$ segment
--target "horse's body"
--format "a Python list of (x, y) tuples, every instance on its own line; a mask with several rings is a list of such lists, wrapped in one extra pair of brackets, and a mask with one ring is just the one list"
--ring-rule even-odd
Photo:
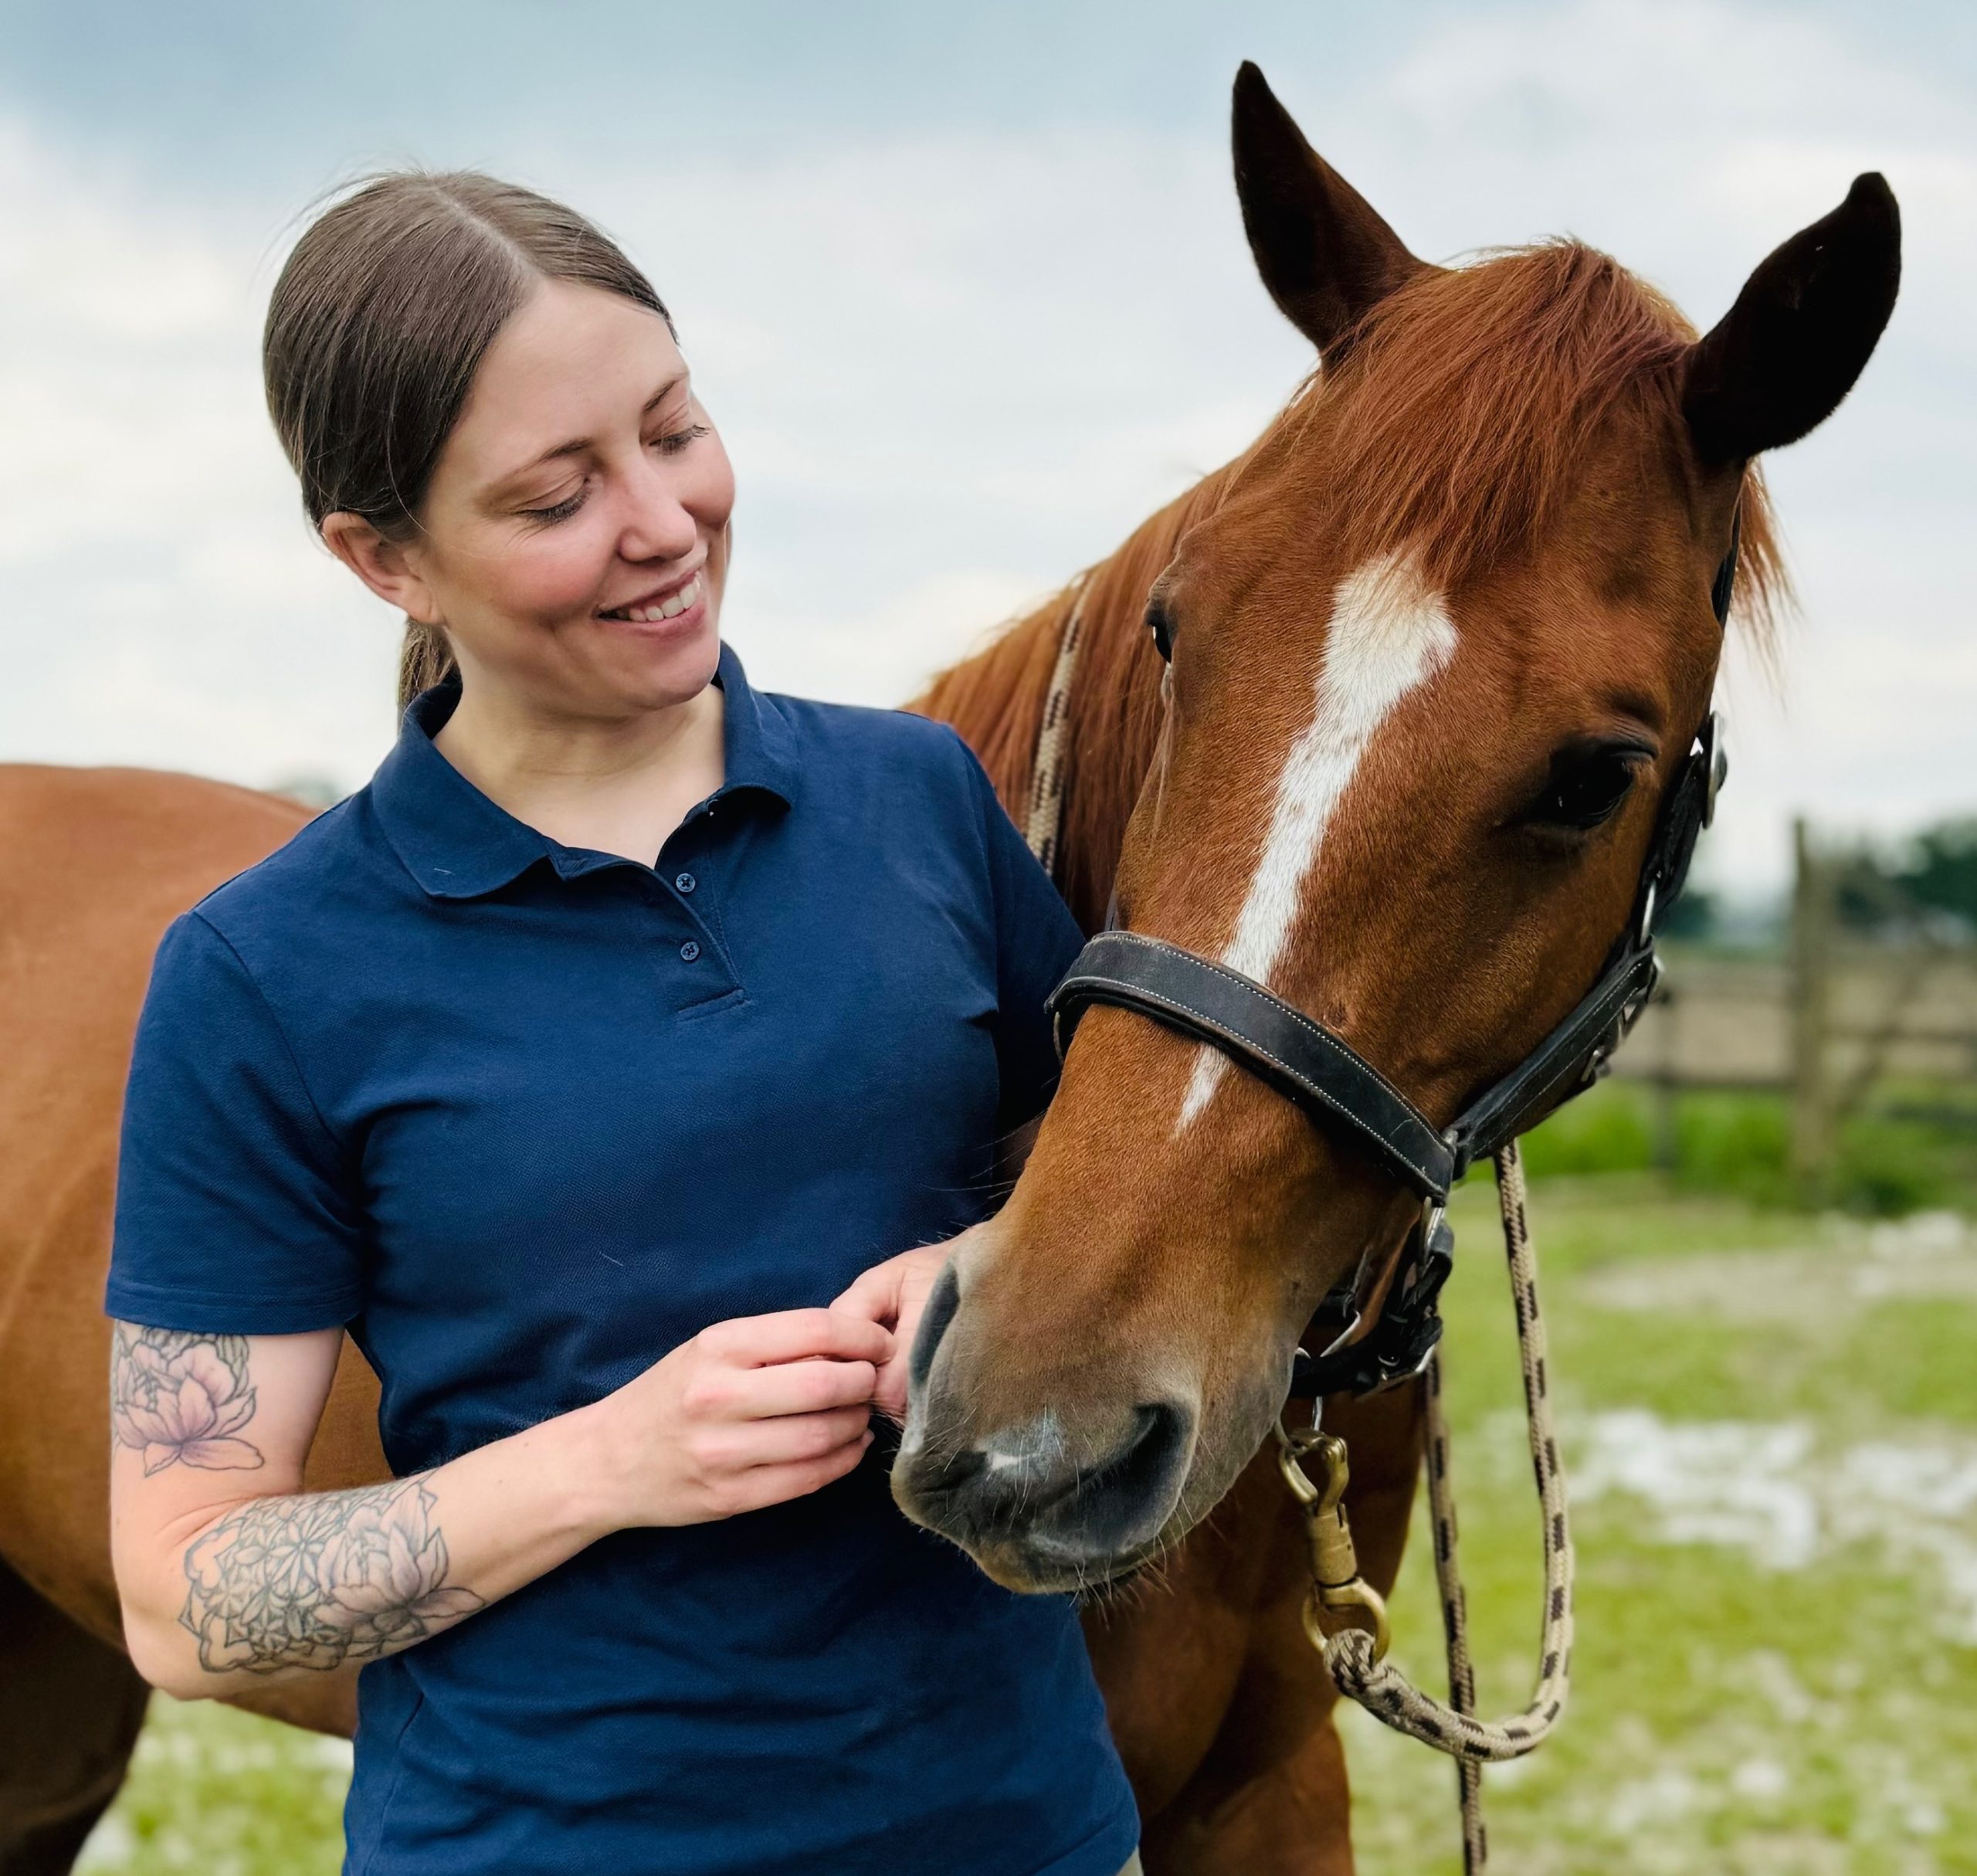
[[(1751, 456), (1811, 429), (1851, 385), (1891, 307), (1897, 253), (1893, 199), (1875, 178), (1764, 264), (1724, 324), (1698, 344), (1677, 314), (1602, 256), (1564, 243), (1456, 273), (1424, 266), (1310, 150), (1251, 67), (1237, 87), (1238, 192), (1263, 280), (1327, 367), (1246, 455), (1151, 520), (1089, 576), (938, 683), (921, 707), (957, 724), (1019, 812), (1063, 629), (1077, 606), (1084, 639), (1070, 696), (1059, 880), (1088, 929), (1117, 888), (1122, 920), (1192, 946), (1287, 970), (1287, 992), (1385, 1064), (1423, 1107), (1447, 1111), (1516, 1061), (1581, 993), (1627, 915), (1657, 802), (1707, 701), (1721, 645), (1708, 591), (1741, 503), (1746, 585), (1761, 602), (1775, 568)], [(1092, 1654), (1145, 1820), (1150, 1876), (1345, 1876), (1351, 1868), (1345, 1776), (1328, 1684), (1299, 1628), (1307, 1569), (1301, 1523), (1259, 1446), (1311, 1309), (1342, 1273), (1404, 1237), (1410, 1197), (1263, 1088), (1124, 1010), (1087, 1016), (1030, 1163), (999, 1220), (969, 1234), (928, 1315), (895, 1494), (1018, 1587), (1097, 1579), (1161, 1552), (1163, 1572), (1088, 1620)], [(150, 956), (170, 917), (292, 834), (303, 812), (271, 798), (168, 775), (22, 768), (0, 776), (0, 1874), (61, 1872), (122, 1776), (144, 1696), (120, 1645), (107, 1529), (104, 1281), (121, 1082)], [(1397, 1569), (1420, 1451), (1419, 1400), (1412, 1388), (1327, 1411), (1353, 1450), (1351, 1515), (1367, 1578), (1385, 1592)], [(313, 1488), (381, 1478), (372, 1381), (347, 1359), (310, 1458)], [(332, 1732), (352, 1723), (351, 1685), (330, 1675), (273, 1689), (257, 1709)], [(1138, 623), (1151, 587), (1177, 639), (1171, 704)], [(1345, 677), (1333, 680), (1327, 607), (1348, 619)], [(1467, 684), (1437, 711), (1433, 682), (1450, 663)], [(1406, 735), (1371, 746), (1387, 715)]]
[[(0, 1872), (64, 1871), (95, 1815), (115, 1793), (142, 1716), (146, 1691), (124, 1654), (107, 1533), (107, 1324), (102, 1315), (123, 1081), (153, 950), (166, 923), (219, 882), (266, 855), (308, 818), (293, 802), (188, 777), (137, 770), (0, 767)], [(319, 1442), (312, 1483), (329, 1488), (381, 1471), (361, 1361), (346, 1362)], [(350, 1729), (351, 1689), (327, 1683), (270, 1691), (259, 1709), (330, 1731)]]

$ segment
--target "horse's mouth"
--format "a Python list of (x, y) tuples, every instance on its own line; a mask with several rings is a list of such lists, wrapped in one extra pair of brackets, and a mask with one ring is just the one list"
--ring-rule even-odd
[[(911, 1421), (892, 1471), (893, 1497), (907, 1517), (965, 1549), (995, 1583), (1018, 1593), (1083, 1594), (1113, 1591), (1156, 1566), (1213, 1508), (1266, 1438), (1281, 1389), (1268, 1377), (1260, 1377), (1252, 1398), (1204, 1413), (1196, 1401), (1182, 1396), (1107, 1413), (1100, 1423), (1115, 1430), (1109, 1438), (1075, 1437), (1049, 1410), (1031, 1422), (1027, 1438), (936, 1445), (924, 1440), (923, 1417)], [(1023, 1455), (1016, 1463), (993, 1464), (1012, 1449)]]
[(1036, 1441), (1045, 1464), (1011, 1460), (993, 1448), (938, 1457), (908, 1440), (894, 1463), (894, 1497), (907, 1517), (965, 1549), (992, 1581), (1026, 1594), (1088, 1591), (1136, 1572), (1166, 1546), (1189, 1485), (1194, 1443), (1192, 1417), (1170, 1406), (1136, 1410), (1132, 1432), (1110, 1458), (1090, 1467), (1062, 1463), (1060, 1442)]

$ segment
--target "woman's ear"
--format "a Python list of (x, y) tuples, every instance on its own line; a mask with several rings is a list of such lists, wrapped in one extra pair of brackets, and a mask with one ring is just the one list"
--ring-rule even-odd
[(405, 545), (388, 538), (371, 521), (349, 511), (336, 511), (324, 517), (319, 530), (325, 546), (373, 592), (412, 620), (436, 627), (442, 623), (432, 592), (413, 565)]

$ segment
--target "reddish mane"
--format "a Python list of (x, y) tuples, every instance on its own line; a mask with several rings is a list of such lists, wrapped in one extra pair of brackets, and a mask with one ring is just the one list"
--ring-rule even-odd
[[(1501, 253), (1463, 270), (1430, 270), (1378, 304), (1362, 323), (1337, 383), (1312, 379), (1277, 422), (1300, 426), (1321, 402), (1341, 410), (1327, 472), (1351, 493), (1342, 558), (1354, 565), (1402, 551), (1414, 552), (1430, 583), (1449, 589), (1539, 541), (1572, 488), (1596, 433), (1616, 419), (1651, 435), (1673, 433), (1680, 424), (1681, 368), (1696, 332), (1676, 307), (1602, 253), (1575, 242), (1555, 241)], [(1744, 491), (1739, 616), (1762, 633), (1782, 592), (1782, 574), (1762, 479), (1750, 474)]]
[[(1381, 302), (1362, 324), (1341, 371), (1313, 373), (1256, 446), (1301, 434), (1320, 407), (1341, 412), (1326, 470), (1354, 492), (1342, 551), (1355, 564), (1404, 549), (1416, 553), (1435, 584), (1453, 587), (1484, 567), (1528, 551), (1559, 511), (1596, 433), (1616, 418), (1661, 433), (1680, 422), (1680, 363), (1695, 332), (1673, 305), (1602, 253), (1562, 239), (1499, 253), (1463, 270), (1431, 269)], [(1151, 517), (1088, 575), (1081, 648), (1070, 703), (1059, 884), (1087, 927), (1101, 915), (1112, 866), (1158, 730), (1158, 666), (1141, 642), (1145, 595), (1191, 521), (1217, 501), (1247, 460), (1246, 452)], [(1020, 816), (1059, 638), (1080, 586), (1076, 580), (981, 652), (941, 674), (914, 707), (955, 724), (982, 756), (1005, 806)], [(1788, 589), (1762, 480), (1754, 467), (1745, 474), (1736, 618), (1764, 644)]]
[(1114, 859), (1159, 730), (1159, 662), (1150, 654), (1141, 623), (1149, 587), (1173, 555), (1178, 538), (1194, 517), (1214, 504), (1243, 459), (1210, 474), (1140, 526), (1121, 548), (1032, 613), (1012, 623), (982, 652), (942, 673), (912, 707), (955, 724), (982, 758), (1006, 809), (1020, 821), (1026, 808), (1039, 731), (1063, 629), (1083, 592), (1083, 635), (1068, 705), (1063, 760), (1063, 803), (1056, 878), (1073, 911), (1090, 928), (1101, 919)]

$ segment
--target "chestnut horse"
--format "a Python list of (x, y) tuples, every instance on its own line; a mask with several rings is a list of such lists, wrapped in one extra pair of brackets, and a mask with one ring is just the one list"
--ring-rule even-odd
[[(1898, 254), (1894, 201), (1877, 178), (1767, 261), (1708, 340), (1608, 259), (1572, 243), (1534, 248), (1454, 272), (1424, 266), (1311, 150), (1252, 66), (1235, 93), (1237, 188), (1262, 279), (1324, 365), (1252, 449), (1151, 521), (1083, 580), (937, 684), (921, 707), (957, 723), (1019, 807), (1065, 621), (1080, 603), (1084, 640), (1073, 690), (1060, 881), (1089, 929), (1117, 891), (1120, 921), (1233, 960), (1345, 1033), (1431, 1114), (1445, 1115), (1529, 1048), (1589, 982), (1625, 917), (1658, 796), (1706, 704), (1720, 651), (1707, 589), (1741, 500), (1746, 612), (1760, 614), (1779, 578), (1752, 456), (1809, 430), (1851, 386), (1891, 307)], [(1163, 1583), (1091, 1613), (1087, 1632), (1146, 1823), (1148, 1871), (1336, 1876), (1351, 1868), (1344, 1769), (1324, 1674), (1301, 1637), (1302, 1531), (1262, 1443), (1312, 1304), (1366, 1250), (1397, 1247), (1412, 1209), (1389, 1180), (1242, 1074), (1133, 1015), (1100, 1009), (1086, 1018), (1034, 1154), (1003, 1212), (960, 1241), (956, 1282), (930, 1314), (895, 1490), (903, 1505), (1022, 1589), (1103, 1579), (1165, 1552)], [(25, 768), (0, 772), (0, 1025), (8, 1039), (0, 1104), (0, 1871), (62, 1872), (122, 1777), (145, 1697), (122, 1651), (107, 1535), (107, 1328), (100, 1315), (121, 1081), (151, 948), (171, 916), (291, 835), (305, 814), (277, 800), (179, 776)], [(1328, 1410), (1354, 1449), (1353, 1518), (1369, 1580), (1392, 1587), (1419, 1465), (1419, 1399), (1406, 1389)], [(381, 1478), (374, 1382), (348, 1350), (310, 1462), (316, 1489)], [(349, 1730), (352, 1689), (341, 1674), (242, 1703), (324, 1732)], [(1175, 644), (1170, 697), (1140, 626), (1151, 589)]]

